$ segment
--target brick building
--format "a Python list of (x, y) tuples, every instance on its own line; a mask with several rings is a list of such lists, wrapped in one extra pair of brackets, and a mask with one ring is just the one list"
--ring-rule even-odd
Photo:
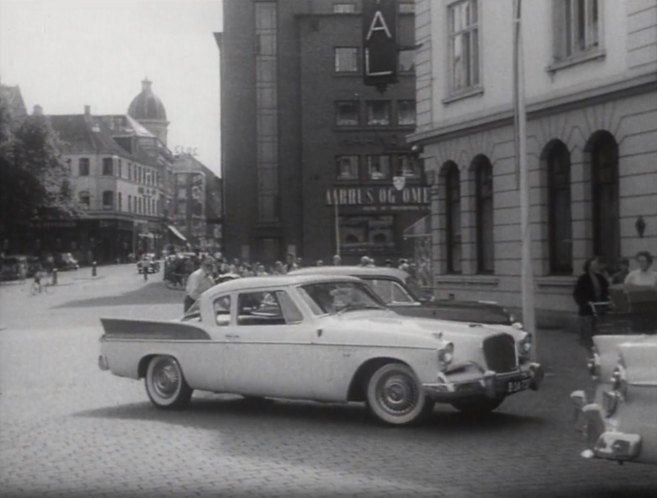
[[(292, 253), (309, 261), (328, 258), (338, 250), (348, 263), (368, 253), (380, 262), (413, 253), (412, 239), (405, 240), (404, 232), (428, 212), (429, 195), (421, 164), (404, 137), (415, 128), (415, 81), (412, 49), (400, 52), (399, 79), (382, 93), (363, 83), (361, 2), (308, 1), (298, 0), (261, 1), (225, 0), (224, 5), (224, 31), (216, 36), (221, 52), (222, 149), (222, 174), (225, 196), (224, 240), (226, 256), (270, 262)], [(413, 2), (399, 2), (398, 43), (402, 47), (412, 47), (414, 40)]]

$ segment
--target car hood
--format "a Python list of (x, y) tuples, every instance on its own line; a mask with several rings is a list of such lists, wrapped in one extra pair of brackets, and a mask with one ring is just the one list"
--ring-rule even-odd
[(407, 317), (388, 311), (368, 311), (352, 311), (337, 315), (330, 316), (327, 320), (326, 330), (337, 335), (347, 342), (373, 343), (389, 345), (427, 347), (436, 347), (438, 341), (448, 341), (453, 342), (458, 353), (459, 346), (465, 344), (478, 345), (487, 337), (502, 333), (510, 333), (515, 339), (515, 334), (511, 333), (514, 327), (492, 326), (476, 323), (468, 323), (442, 320)]

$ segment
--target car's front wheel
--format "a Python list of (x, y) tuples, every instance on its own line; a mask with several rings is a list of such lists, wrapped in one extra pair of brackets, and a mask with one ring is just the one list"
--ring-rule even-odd
[(189, 386), (184, 377), (178, 361), (174, 358), (170, 356), (156, 356), (149, 362), (146, 374), (145, 383), (145, 387), (148, 395), (151, 401), (156, 407), (166, 409), (180, 409), (185, 407), (189, 404), (193, 390)]
[(395, 362), (386, 364), (377, 369), (370, 377), (366, 389), (366, 396), (368, 407), (377, 418), (386, 423), (393, 425), (407, 425), (419, 421), (433, 409), (434, 403), (426, 397), (421, 385), (411, 368), (404, 364)]
[(496, 409), (503, 402), (505, 398), (504, 396), (500, 396), (492, 398), (482, 396), (480, 397), (470, 398), (454, 401), (450, 404), (460, 411), (468, 415), (484, 415), (489, 413)]

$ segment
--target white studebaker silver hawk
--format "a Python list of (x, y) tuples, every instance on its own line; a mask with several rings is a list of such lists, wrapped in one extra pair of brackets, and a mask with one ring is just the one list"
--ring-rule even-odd
[(243, 278), (222, 283), (206, 291), (182, 319), (175, 321), (101, 319), (103, 327), (99, 367), (119, 376), (145, 380), (146, 391), (153, 404), (160, 408), (180, 408), (187, 405), (194, 390), (239, 394), (250, 397), (270, 397), (337, 402), (364, 401), (376, 417), (389, 424), (403, 425), (417, 421), (432, 410), (434, 402), (446, 402), (463, 411), (479, 413), (493, 410), (510, 394), (539, 387), (543, 374), (540, 365), (530, 362), (531, 336), (511, 326), (494, 326), (401, 316), (388, 308), (362, 280), (347, 276), (300, 275)]

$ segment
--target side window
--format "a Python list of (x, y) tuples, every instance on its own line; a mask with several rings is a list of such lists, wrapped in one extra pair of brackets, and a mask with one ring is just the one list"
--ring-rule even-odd
[(382, 279), (368, 279), (367, 282), (374, 291), (386, 304), (399, 303), (410, 303), (415, 301), (413, 299), (402, 286), (392, 280)]
[(213, 304), (213, 308), (215, 319), (215, 323), (220, 326), (227, 326), (230, 322), (230, 312), (231, 298), (229, 294), (225, 296), (221, 296), (214, 300)]
[(282, 313), (287, 324), (298, 323), (303, 322), (303, 316), (298, 308), (286, 292), (282, 291), (276, 291), (276, 297), (278, 298), (282, 312)]
[(281, 307), (276, 295), (274, 292), (264, 291), (266, 292), (253, 292), (240, 294), (238, 298), (238, 325), (280, 325), (285, 324), (285, 319), (282, 313)]

